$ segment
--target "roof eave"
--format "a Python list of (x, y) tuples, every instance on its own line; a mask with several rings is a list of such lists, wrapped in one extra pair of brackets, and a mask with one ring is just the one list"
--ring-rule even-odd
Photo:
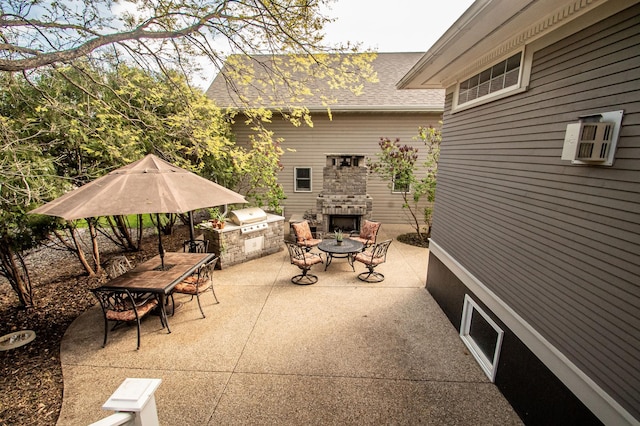
[(412, 89), (447, 88), (461, 79), (481, 70), (483, 66), (519, 50), (524, 46), (554, 31), (577, 18), (610, 1), (606, 0), (596, 0), (581, 2), (572, 0), (477, 0), (405, 75), (395, 86), (399, 89)]
[(310, 108), (310, 111), (314, 112), (321, 111), (325, 111), (329, 109), (333, 112), (365, 112), (369, 113), (376, 112), (420, 112), (429, 113), (438, 112), (442, 113), (444, 110), (444, 105), (422, 106), (368, 106), (341, 106), (332, 106), (321, 108)]
[[(393, 106), (355, 106), (331, 105), (326, 107), (320, 106), (307, 107), (310, 112), (325, 112), (329, 110), (333, 113), (346, 112), (364, 112), (369, 113), (380, 112), (413, 113), (419, 112), (424, 113), (442, 113), (444, 110), (444, 105), (428, 105), (416, 106), (412, 105), (400, 106), (395, 105)], [(228, 107), (241, 113), (245, 111), (251, 107), (244, 107), (240, 108), (236, 107)], [(289, 108), (284, 106), (282, 107), (277, 107), (265, 108), (274, 111)]]

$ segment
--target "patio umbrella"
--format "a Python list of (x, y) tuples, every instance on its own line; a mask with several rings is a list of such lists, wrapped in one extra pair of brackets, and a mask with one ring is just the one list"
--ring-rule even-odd
[[(62, 217), (67, 220), (104, 216), (138, 214), (156, 214), (159, 220), (159, 213), (186, 213), (197, 209), (228, 204), (247, 202), (243, 196), (235, 192), (186, 170), (175, 166), (150, 153), (142, 159), (113, 171), (48, 203), (33, 210), (29, 213)], [(159, 249), (162, 259), (164, 255), (160, 233), (160, 223), (158, 219)]]

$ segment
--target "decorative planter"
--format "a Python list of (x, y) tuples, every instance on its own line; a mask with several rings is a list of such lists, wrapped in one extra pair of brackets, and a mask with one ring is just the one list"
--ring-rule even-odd
[(0, 338), (0, 351), (4, 351), (16, 348), (24, 345), (29, 343), (34, 340), (36, 336), (34, 331), (30, 330), (22, 330), (5, 335)]

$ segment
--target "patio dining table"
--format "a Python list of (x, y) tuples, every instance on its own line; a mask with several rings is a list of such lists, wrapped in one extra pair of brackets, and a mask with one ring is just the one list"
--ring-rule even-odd
[(192, 274), (201, 266), (215, 257), (215, 253), (198, 253), (166, 252), (164, 256), (164, 269), (162, 265), (162, 258), (158, 255), (144, 262), (127, 272), (111, 280), (99, 288), (108, 290), (113, 289), (126, 289), (135, 294), (153, 293), (158, 297), (160, 308), (160, 313), (169, 333), (171, 332), (167, 320), (165, 305), (166, 298), (176, 285)]

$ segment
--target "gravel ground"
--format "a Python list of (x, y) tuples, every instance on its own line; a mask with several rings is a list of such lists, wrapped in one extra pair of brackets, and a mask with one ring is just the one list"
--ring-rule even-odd
[[(18, 308), (18, 299), (7, 281), (0, 277), (0, 336), (19, 330), (33, 330), (36, 334), (35, 340), (23, 346), (7, 351), (0, 351), (0, 426), (42, 425), (56, 425), (62, 401), (63, 381), (59, 353), (61, 340), (68, 326), (83, 312), (97, 302), (89, 290), (106, 281), (106, 275), (88, 277), (77, 259), (70, 253), (49, 247), (41, 247), (30, 252), (26, 257), (34, 293), (35, 308), (25, 310)], [(157, 254), (157, 234), (151, 231), (143, 239), (140, 251), (126, 254), (134, 265)], [(179, 251), (183, 240), (188, 238), (188, 227), (181, 225), (175, 227), (172, 236), (163, 236), (163, 244), (166, 251)], [(99, 244), (103, 265), (113, 256), (121, 254), (107, 238), (102, 238)]]

